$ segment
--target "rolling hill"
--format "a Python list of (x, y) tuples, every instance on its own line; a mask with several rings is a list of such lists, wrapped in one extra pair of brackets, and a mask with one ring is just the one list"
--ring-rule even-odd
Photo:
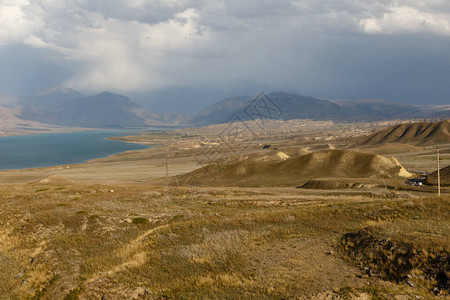
[[(268, 150), (270, 151), (265, 150), (263, 151), (245, 154), (240, 156), (237, 160), (242, 162), (243, 161), (251, 161), (255, 162), (266, 161), (283, 161), (288, 159), (292, 157), (295, 157), (311, 153), (311, 151), (301, 147), (291, 147), (278, 150)], [(236, 162), (236, 157), (231, 157), (219, 162), (221, 163), (231, 163)]]
[(211, 164), (186, 174), (175, 177), (180, 185), (207, 186), (296, 186), (305, 179), (322, 178), (356, 178), (379, 177), (409, 177), (410, 175), (395, 158), (382, 156), (374, 154), (356, 152), (347, 150), (326, 150), (287, 159), (283, 161), (244, 161), (227, 164)]
[(446, 120), (439, 122), (427, 122), (398, 124), (370, 135), (361, 139), (358, 143), (359, 145), (370, 146), (391, 143), (405, 143), (423, 146), (450, 143), (450, 120)]
[[(441, 185), (444, 186), (450, 186), (450, 165), (441, 169), (440, 170), (440, 177)], [(435, 171), (428, 176), (426, 181), (430, 184), (435, 185), (437, 185), (437, 171)]]

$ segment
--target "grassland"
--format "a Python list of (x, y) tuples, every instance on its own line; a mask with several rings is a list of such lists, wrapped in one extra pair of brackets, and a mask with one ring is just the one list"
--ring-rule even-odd
[(416, 296), (430, 298), (437, 294), (448, 295), (448, 289), (440, 287), (436, 277), (426, 268), (428, 256), (414, 258), (420, 262), (401, 272), (395, 280), (372, 274), (382, 270), (383, 261), (371, 260), (361, 252), (348, 252), (349, 244), (343, 242), (344, 235), (370, 229), (374, 237), (382, 236), (398, 245), (407, 245), (419, 253), (429, 253), (431, 257), (448, 258), (450, 197), (446, 196), (440, 198), (406, 193), (370, 195), (366, 194), (327, 194), (288, 188), (269, 189), (221, 188), (178, 188), (119, 185), (52, 184), (17, 184), (0, 186), (0, 283), (0, 299), (153, 299), (167, 298), (198, 299), (211, 298), (234, 299), (279, 299), (309, 297), (376, 297), (389, 299), (396, 295), (402, 295), (408, 299)]

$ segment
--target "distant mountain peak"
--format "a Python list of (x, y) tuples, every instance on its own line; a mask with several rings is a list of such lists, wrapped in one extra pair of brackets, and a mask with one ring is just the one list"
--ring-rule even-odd
[(105, 91), (104, 91), (100, 93), (99, 94), (84, 98), (86, 100), (93, 102), (97, 102), (102, 103), (106, 105), (118, 105), (118, 104), (136, 108), (142, 108), (141, 106), (130, 98), (126, 96), (120, 94), (116, 94), (111, 92)]
[[(104, 91), (99, 94), (87, 97), (80, 97), (64, 100), (60, 97), (56, 97), (53, 106), (47, 105), (43, 110), (42, 101), (39, 103), (41, 107), (33, 106), (26, 106), (22, 108), (20, 117), (24, 119), (39, 121), (45, 123), (67, 126), (72, 126), (96, 128), (110, 128), (132, 126), (145, 126), (149, 124), (159, 124), (159, 120), (157, 120), (157, 116), (144, 109), (128, 97), (122, 95)], [(38, 98), (37, 102), (49, 96)]]
[(108, 91), (104, 91), (96, 95), (99, 96), (118, 96), (125, 97), (125, 96), (118, 94), (113, 93)]
[(24, 106), (30, 106), (44, 109), (48, 110), (52, 110), (57, 108), (65, 104), (69, 101), (77, 99), (84, 97), (84, 95), (77, 91), (70, 88), (62, 87), (53, 87), (48, 89), (44, 90), (38, 92), (33, 95), (25, 96), (20, 97), (19, 105)]
[(81, 96), (83, 95), (79, 92), (75, 90), (70, 88), (57, 86), (58, 87), (52, 87), (35, 93), (35, 96), (40, 97), (49, 95), (54, 94), (63, 94), (67, 95), (72, 94), (78, 94)]

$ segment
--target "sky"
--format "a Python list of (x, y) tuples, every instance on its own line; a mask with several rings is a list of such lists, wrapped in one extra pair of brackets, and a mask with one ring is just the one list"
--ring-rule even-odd
[(70, 87), (88, 95), (106, 91), (124, 94), (161, 110), (193, 110), (226, 97), (253, 94), (260, 92), (284, 91), (327, 99), (366, 99), (379, 98), (416, 104), (450, 104), (450, 1), (444, 0), (232, 0), (152, 0), (0, 0), (0, 94), (29, 94), (54, 86)]

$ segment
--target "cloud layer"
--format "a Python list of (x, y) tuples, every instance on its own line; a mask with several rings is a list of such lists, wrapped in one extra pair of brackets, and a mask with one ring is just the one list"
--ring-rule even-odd
[[(87, 92), (106, 90), (143, 93), (176, 87), (210, 88), (214, 86), (231, 89), (244, 84), (270, 89), (304, 90), (317, 95), (345, 97), (366, 95), (376, 97), (385, 95), (373, 85), (387, 86), (392, 85), (405, 90), (408, 82), (416, 84), (421, 78), (397, 78), (398, 82), (386, 83), (383, 79), (409, 75), (398, 68), (415, 68), (409, 64), (415, 61), (423, 65), (421, 70), (430, 76), (432, 71), (426, 69), (426, 63), (437, 63), (447, 72), (450, 65), (448, 55), (439, 48), (447, 45), (450, 37), (450, 2), (443, 0), (346, 0), (340, 1), (318, 0), (249, 0), (245, 1), (231, 0), (218, 1), (208, 0), (108, 0), (99, 1), (77, 0), (0, 0), (0, 50), (6, 51), (12, 47), (25, 47), (41, 51), (41, 59), (66, 70), (60, 83)], [(402, 95), (397, 89), (386, 96)], [(434, 45), (423, 45), (424, 40)]]

